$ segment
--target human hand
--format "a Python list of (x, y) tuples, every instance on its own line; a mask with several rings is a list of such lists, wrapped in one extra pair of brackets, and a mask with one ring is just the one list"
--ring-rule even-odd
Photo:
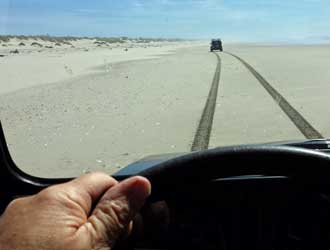
[(117, 240), (130, 232), (132, 225), (131, 221), (138, 212), (151, 192), (151, 187), (149, 181), (142, 177), (133, 177), (119, 183), (114, 179), (105, 174), (99, 173), (92, 173), (80, 177), (70, 182), (50, 187), (33, 196), (17, 199), (10, 204), (0, 218), (0, 250), (100, 250), (113, 249)]

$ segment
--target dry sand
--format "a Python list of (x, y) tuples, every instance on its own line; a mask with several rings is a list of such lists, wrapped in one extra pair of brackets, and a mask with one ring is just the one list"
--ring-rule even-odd
[[(146, 47), (132, 43), (127, 52), (124, 46), (109, 48), (89, 47), (88, 53), (80, 48), (87, 47), (90, 41), (80, 41), (83, 45), (79, 48), (63, 48), (57, 52), (51, 50), (24, 52), (0, 58), (0, 114), (13, 158), (23, 170), (34, 175), (46, 177), (57, 177), (76, 176), (86, 171), (101, 170), (111, 174), (130, 163), (148, 155), (176, 152), (188, 152), (190, 148), (209, 91), (216, 65), (216, 57), (208, 51), (208, 44), (176, 43), (161, 43)], [(304, 139), (302, 135), (262, 87), (236, 59), (221, 53), (222, 69), (218, 99), (210, 143), (210, 147), (225, 145), (297, 139)], [(225, 49), (235, 53), (250, 63), (275, 87), (324, 135), (330, 137), (330, 118), (327, 114), (330, 72), (328, 47), (324, 46), (277, 46), (233, 45)]]
[[(20, 89), (38, 85), (42, 85), (56, 82), (94, 73), (105, 72), (109, 71), (112, 63), (126, 61), (156, 58), (161, 55), (165, 55), (171, 53), (174, 49), (191, 46), (191, 43), (180, 42), (164, 42), (136, 43), (129, 42), (127, 43), (117, 43), (106, 46), (104, 45), (100, 47), (95, 43), (95, 39), (84, 39), (70, 42), (71, 45), (62, 44), (57, 47), (54, 43), (37, 40), (24, 40), (12, 39), (9, 43), (0, 42), (0, 55), (4, 55), (0, 59), (0, 73), (1, 77), (0, 94), (14, 91)], [(40, 44), (42, 47), (30, 45), (34, 43)], [(10, 53), (18, 49), (18, 54)], [(18, 46), (21, 42), (25, 46)], [(102, 65), (105, 67), (97, 67)]]
[(303, 139), (303, 136), (280, 108), (266, 92), (257, 80), (244, 66), (231, 56), (226, 54), (222, 54), (222, 72), (221, 76), (219, 94), (217, 102), (217, 108), (215, 113), (213, 127), (210, 144), (211, 147), (257, 143), (276, 141), (281, 141), (291, 139)]
[(251, 45), (247, 46), (238, 45), (234, 46), (228, 46), (228, 50), (237, 54), (247, 61), (273, 85), (273, 86), (326, 138), (330, 138), (330, 117), (328, 109), (330, 102), (330, 45), (304, 45), (276, 46), (266, 45), (262, 46), (258, 45)]
[[(101, 170), (111, 173), (126, 165), (147, 155), (183, 151), (189, 151), (192, 139), (209, 90), (209, 85), (212, 79), (216, 60), (214, 56), (200, 49), (192, 50), (192, 44), (185, 50), (186, 44), (168, 46), (165, 50), (150, 48), (148, 54), (154, 58), (146, 60), (145, 53), (141, 48), (140, 60), (103, 64), (94, 67), (86, 74), (52, 84), (42, 84), (1, 95), (0, 104), (0, 113), (13, 157), (18, 165), (27, 172), (34, 175), (50, 177), (76, 176), (86, 171)], [(126, 51), (122, 50), (116, 60), (126, 57)], [(175, 54), (169, 53), (169, 49), (177, 49)], [(202, 68), (200, 62), (204, 63)]]

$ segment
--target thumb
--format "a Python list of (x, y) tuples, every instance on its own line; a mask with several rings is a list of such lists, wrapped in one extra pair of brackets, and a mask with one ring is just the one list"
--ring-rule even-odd
[(121, 235), (126, 233), (130, 223), (143, 205), (146, 199), (151, 194), (151, 186), (148, 180), (142, 177), (132, 177), (112, 187), (105, 193), (96, 206), (90, 217), (88, 218), (89, 232), (92, 245), (95, 249), (112, 248), (116, 241)]

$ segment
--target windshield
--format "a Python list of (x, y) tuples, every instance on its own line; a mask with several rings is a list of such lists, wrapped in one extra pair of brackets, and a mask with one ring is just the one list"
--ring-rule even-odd
[(145, 1), (140, 0), (108, 1), (76, 1), (6, 0), (0, 2), (0, 118), (13, 159), (22, 170), (30, 174), (43, 177), (67, 177), (98, 170), (113, 174), (129, 164), (148, 156), (172, 153), (184, 153), (228, 145), (325, 138), (330, 135), (330, 117), (328, 113), (330, 86), (330, 19), (330, 2), (323, 0), (261, 1), (167, 0)]

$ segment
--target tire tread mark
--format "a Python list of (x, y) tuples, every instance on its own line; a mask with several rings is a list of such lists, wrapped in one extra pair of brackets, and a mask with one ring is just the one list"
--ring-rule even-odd
[(306, 119), (287, 101), (275, 88), (270, 85), (266, 79), (262, 76), (249, 64), (241, 58), (229, 52), (224, 52), (234, 57), (240, 61), (256, 78), (265, 89), (279, 106), (300, 131), (307, 139), (322, 139), (324, 138)]
[(208, 148), (213, 121), (215, 111), (216, 103), (218, 92), (220, 78), (221, 70), (221, 58), (217, 53), (213, 53), (217, 56), (217, 64), (216, 69), (211, 87), (209, 93), (203, 112), (196, 132), (194, 138), (191, 149), (191, 151), (195, 151), (204, 150), (208, 149)]

